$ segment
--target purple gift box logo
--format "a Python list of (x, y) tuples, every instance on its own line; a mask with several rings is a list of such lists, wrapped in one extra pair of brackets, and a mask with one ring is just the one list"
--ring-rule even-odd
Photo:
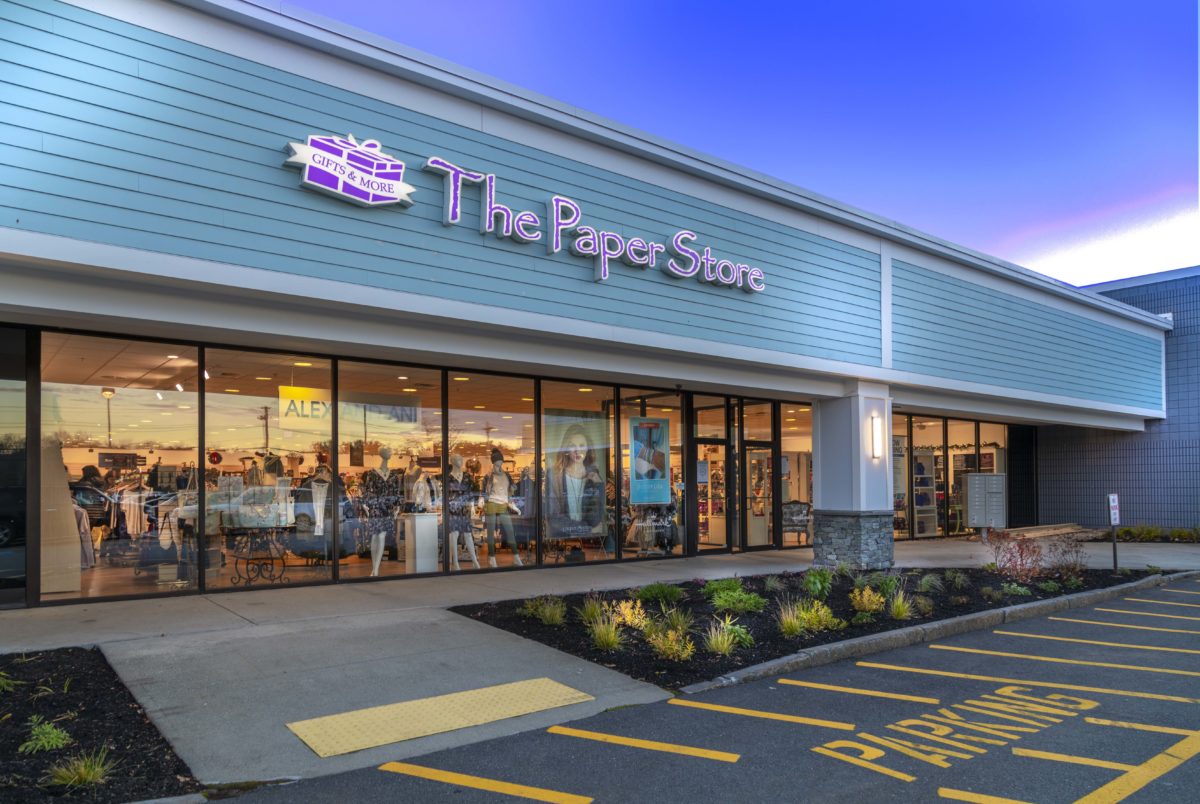
[(305, 143), (288, 143), (291, 153), (285, 164), (300, 168), (302, 185), (363, 206), (379, 206), (399, 203), (407, 206), (413, 203), (410, 195), (417, 189), (403, 181), (405, 166), (404, 162), (382, 151), (378, 140), (366, 140), (360, 145), (350, 133), (344, 137), (330, 135), (310, 135)]

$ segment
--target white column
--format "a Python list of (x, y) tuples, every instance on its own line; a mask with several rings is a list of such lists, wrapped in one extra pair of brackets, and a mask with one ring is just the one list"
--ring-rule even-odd
[[(892, 509), (891, 450), (891, 399), (887, 385), (849, 380), (845, 397), (815, 402), (813, 408), (814, 510), (879, 511)], [(877, 426), (879, 444), (875, 443)]]

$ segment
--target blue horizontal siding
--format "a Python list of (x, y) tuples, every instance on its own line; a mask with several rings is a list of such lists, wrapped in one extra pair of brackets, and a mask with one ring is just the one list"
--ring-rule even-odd
[[(76, 238), (593, 322), (867, 365), (881, 364), (879, 255), (737, 210), (254, 63), (64, 4), (0, 0), (0, 204), (7, 225)], [(479, 234), (477, 190), (470, 189), (462, 223), (441, 226), (441, 179), (416, 168), (431, 154), (499, 176), (499, 202), (544, 216), (544, 203), (554, 193), (570, 196), (583, 206), (586, 224), (666, 242), (677, 229), (691, 228), (720, 255), (759, 266), (766, 272), (768, 290), (754, 296), (619, 266), (606, 283), (593, 283), (591, 261), (564, 253), (548, 257), (542, 244), (518, 245)], [(413, 208), (365, 210), (301, 189), (296, 172), (282, 167), (285, 142), (302, 140), (308, 133), (348, 133), (376, 139), (410, 165), (405, 179), (418, 188)]]
[(949, 378), (1133, 406), (1156, 408), (1161, 407), (1161, 340), (900, 261), (893, 261), (893, 365), (895, 369)]

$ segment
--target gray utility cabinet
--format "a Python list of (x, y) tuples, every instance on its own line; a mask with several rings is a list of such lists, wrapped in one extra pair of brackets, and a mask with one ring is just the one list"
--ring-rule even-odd
[(966, 501), (966, 526), (972, 528), (1003, 529), (1007, 527), (1007, 486), (1005, 474), (982, 473), (967, 473), (965, 477)]

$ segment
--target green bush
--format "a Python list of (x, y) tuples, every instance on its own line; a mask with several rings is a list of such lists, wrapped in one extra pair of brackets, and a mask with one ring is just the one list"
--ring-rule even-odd
[(746, 591), (739, 588), (720, 591), (713, 596), (712, 601), (715, 610), (719, 612), (731, 612), (737, 614), (762, 611), (767, 606), (767, 600), (758, 594)]
[(1163, 529), (1155, 526), (1145, 525), (1139, 525), (1134, 528), (1134, 539), (1138, 542), (1155, 542), (1160, 540), (1164, 534)]
[(1121, 527), (1117, 529), (1117, 536), (1119, 540), (1128, 541), (1133, 541), (1135, 536), (1134, 528), (1130, 527)]
[(1027, 596), (1031, 596), (1032, 592), (1028, 587), (1018, 584), (1010, 582), (1004, 582), (1001, 587), (1001, 592), (1003, 595), (1016, 597)]
[(891, 599), (901, 589), (902, 579), (899, 575), (888, 573), (879, 572), (872, 575), (868, 582), (870, 586), (880, 593), (886, 598)]
[(624, 634), (615, 618), (604, 614), (597, 620), (588, 625), (588, 629), (593, 645), (597, 650), (608, 652), (618, 651), (622, 649), (625, 639)]
[(887, 602), (884, 595), (867, 586), (852, 591), (849, 596), (852, 607), (857, 612), (872, 614), (882, 611)]
[(721, 592), (726, 591), (743, 591), (743, 581), (739, 578), (734, 577), (725, 579), (713, 580), (706, 583), (701, 592), (707, 597), (711, 599)]
[(1192, 541), (1193, 532), (1191, 529), (1181, 528), (1175, 528), (1170, 531), (1169, 536), (1170, 540), (1176, 542), (1188, 542)]
[(727, 656), (731, 655), (737, 646), (737, 642), (735, 636), (716, 622), (714, 623), (710, 624), (704, 635), (704, 644), (705, 650), (716, 655)]
[(897, 589), (896, 593), (892, 596), (888, 608), (888, 614), (894, 620), (901, 621), (911, 619), (913, 612), (913, 606), (911, 600), (903, 589)]
[(690, 632), (694, 622), (694, 616), (691, 611), (687, 609), (673, 608), (668, 609), (664, 606), (660, 606), (661, 618), (662, 622), (668, 629), (684, 632)]
[(1044, 593), (1049, 594), (1059, 594), (1062, 590), (1062, 585), (1056, 581), (1052, 580), (1048, 580), (1037, 584), (1038, 589)]
[(990, 586), (985, 586), (980, 588), (980, 595), (987, 601), (994, 604), (1002, 601), (1004, 596), (1001, 592), (994, 589)]
[(1085, 585), (1083, 579), (1078, 576), (1070, 576), (1065, 579), (1064, 584), (1067, 589), (1072, 590), (1080, 589)]
[(864, 611), (858, 611), (853, 617), (850, 622), (853, 626), (860, 626), (870, 624), (874, 622), (874, 617), (871, 613)]
[(821, 568), (813, 568), (806, 572), (802, 578), (801, 589), (810, 597), (820, 600), (826, 600), (832, 590), (834, 577), (832, 570)]
[(683, 599), (684, 593), (680, 587), (669, 583), (656, 582), (637, 589), (636, 598), (644, 603), (650, 603), (654, 602), (662, 604), (673, 605)]
[(925, 595), (930, 595), (940, 593), (944, 591), (944, 584), (941, 575), (931, 572), (921, 576), (915, 587), (916, 592)]
[(586, 626), (590, 626), (601, 619), (605, 616), (605, 611), (604, 601), (600, 598), (594, 595), (588, 595), (577, 609), (577, 615), (581, 622)]
[(64, 747), (72, 742), (70, 735), (64, 730), (51, 723), (46, 723), (40, 715), (34, 715), (29, 718), (30, 734), (29, 738), (19, 746), (18, 751), (23, 754), (29, 754), (58, 749)]
[(935, 606), (933, 599), (927, 595), (913, 595), (912, 602), (913, 609), (919, 617), (927, 617), (931, 616), (934, 610)]
[(646, 640), (656, 655), (667, 660), (680, 662), (690, 660), (695, 652), (695, 644), (687, 633), (663, 627), (652, 628), (648, 627), (644, 633)]
[(768, 594), (778, 594), (785, 591), (787, 586), (784, 580), (779, 575), (770, 575), (763, 578), (763, 590)]
[(553, 626), (561, 626), (565, 623), (567, 607), (562, 598), (554, 596), (544, 596), (524, 601), (521, 612), (523, 616), (541, 621), (544, 625)]
[(969, 596), (963, 595), (954, 595), (956, 596), (951, 596), (949, 602), (955, 606), (963, 606), (969, 604), (970, 600)]
[(944, 571), (943, 576), (946, 586), (957, 592), (962, 592), (970, 588), (972, 584), (970, 578), (967, 573), (960, 569), (951, 568)]

